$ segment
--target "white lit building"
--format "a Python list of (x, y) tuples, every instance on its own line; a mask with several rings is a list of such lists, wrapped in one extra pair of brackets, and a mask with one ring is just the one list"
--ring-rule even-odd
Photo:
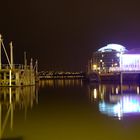
[(140, 71), (140, 50), (138, 49), (132, 49), (134, 50), (129, 50), (128, 52), (123, 54), (121, 57), (120, 66), (121, 70), (130, 71)]
[[(90, 72), (95, 71), (102, 73), (107, 72), (109, 72), (110, 68), (116, 68), (120, 67), (120, 59), (122, 55), (123, 54), (127, 52), (127, 50), (124, 46), (116, 44), (108, 44), (108, 45), (99, 49), (97, 50), (99, 51), (94, 52), (90, 61), (89, 66), (89, 70)], [(121, 61), (122, 66), (123, 65), (123, 61)]]

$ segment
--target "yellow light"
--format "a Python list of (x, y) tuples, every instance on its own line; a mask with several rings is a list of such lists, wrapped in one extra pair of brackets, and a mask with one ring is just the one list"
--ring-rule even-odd
[(96, 70), (97, 69), (97, 65), (95, 64), (93, 64), (93, 69)]
[(97, 89), (94, 89), (94, 99), (98, 98), (97, 97)]

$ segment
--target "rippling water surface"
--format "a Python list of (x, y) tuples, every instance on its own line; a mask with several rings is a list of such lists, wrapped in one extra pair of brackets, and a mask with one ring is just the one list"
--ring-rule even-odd
[(138, 140), (140, 137), (139, 133), (140, 129), (140, 86), (137, 84), (125, 85), (121, 86), (116, 84), (85, 84), (80, 80), (49, 80), (45, 81), (40, 81), (36, 87), (12, 88), (0, 88), (0, 139), (23, 140), (74, 140), (126, 140)]

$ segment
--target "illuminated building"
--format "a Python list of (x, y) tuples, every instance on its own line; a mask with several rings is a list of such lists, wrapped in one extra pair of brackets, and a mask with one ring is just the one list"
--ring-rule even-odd
[(122, 70), (133, 71), (140, 71), (140, 50), (138, 49), (134, 49), (132, 50), (128, 50), (130, 51), (126, 53), (121, 56), (121, 64), (120, 65), (122, 66), (120, 66)]
[(90, 65), (90, 71), (96, 71), (101, 73), (103, 72), (107, 73), (105, 72), (109, 72), (109, 70), (112, 66), (113, 68), (116, 67), (120, 67), (120, 57), (123, 53), (127, 52), (127, 50), (124, 46), (116, 44), (108, 44), (108, 45), (99, 49), (97, 50), (99, 51), (94, 52), (91, 59), (90, 63), (89, 67)]
[[(124, 81), (140, 81), (140, 49), (127, 50), (125, 47), (117, 44), (110, 44), (106, 46), (99, 49), (95, 52), (93, 53), (91, 58), (88, 64), (88, 68), (87, 79), (92, 82), (93, 81), (98, 81), (96, 82), (105, 81), (119, 81), (121, 84), (123, 80)], [(133, 76), (131, 75), (132, 73), (133, 75)]]

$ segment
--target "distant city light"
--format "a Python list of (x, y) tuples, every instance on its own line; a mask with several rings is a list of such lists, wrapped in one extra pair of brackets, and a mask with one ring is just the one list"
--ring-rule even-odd
[(106, 51), (110, 51), (114, 50), (119, 52), (123, 52), (127, 51), (125, 47), (121, 45), (117, 44), (108, 44), (108, 45), (99, 49), (98, 51), (105, 52)]

